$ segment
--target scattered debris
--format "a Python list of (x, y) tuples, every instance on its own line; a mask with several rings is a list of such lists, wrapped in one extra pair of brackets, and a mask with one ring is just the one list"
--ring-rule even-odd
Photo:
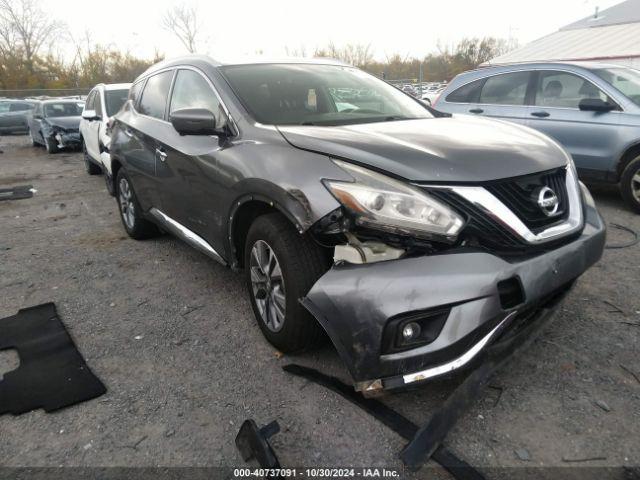
[(40, 408), (50, 412), (101, 396), (106, 392), (105, 386), (91, 371), (78, 350), (57, 313), (53, 302), (19, 310), (18, 314), (0, 320), (0, 350), (16, 349), (21, 362), (18, 368), (5, 374), (0, 384), (0, 414), (9, 413), (16, 415)]
[(639, 383), (640, 383), (640, 376), (636, 373), (624, 365), (623, 364), (619, 364), (619, 365), (622, 369), (628, 373)]
[(284, 355), (284, 353), (280, 351), (276, 350), (274, 353), (274, 354), (277, 359), (281, 359)]
[(194, 306), (188, 307), (190, 306), (185, 307), (185, 313), (184, 311), (181, 315), (184, 317), (195, 311), (200, 309), (204, 307), (204, 305), (196, 305), (198, 306)]
[(514, 452), (520, 460), (525, 461), (530, 461), (531, 459), (530, 453), (529, 453), (527, 449), (521, 448), (517, 449), (515, 449)]
[(562, 461), (568, 463), (574, 463), (585, 462), (602, 460), (606, 460), (607, 458), (608, 457), (600, 456), (593, 456), (595, 457), (578, 458), (574, 458), (562, 457)]
[(595, 403), (594, 404), (606, 412), (610, 412), (611, 410), (611, 409), (607, 403), (601, 400), (597, 400), (593, 402)]
[(13, 200), (24, 199), (33, 197), (35, 190), (32, 185), (23, 185), (4, 189), (0, 189), (0, 200)]
[(137, 335), (133, 337), (135, 338), (133, 339), (137, 340), (141, 340), (143, 337), (143, 335)]
[(640, 238), (636, 232), (630, 228), (616, 223), (609, 223), (610, 227), (620, 230), (625, 231), (633, 235), (634, 239), (626, 243), (610, 245), (606, 245), (604, 249), (615, 249), (628, 248), (634, 246), (640, 242)]
[(621, 308), (609, 301), (605, 300), (603, 300), (603, 303), (613, 308), (613, 310), (608, 310), (608, 313), (620, 313), (624, 315), (625, 313)]
[(271, 437), (280, 431), (280, 427), (277, 421), (273, 421), (260, 429), (253, 419), (247, 419), (242, 424), (235, 440), (236, 446), (241, 454), (245, 462), (255, 458), (261, 467), (271, 469), (280, 468), (280, 463), (268, 440)]

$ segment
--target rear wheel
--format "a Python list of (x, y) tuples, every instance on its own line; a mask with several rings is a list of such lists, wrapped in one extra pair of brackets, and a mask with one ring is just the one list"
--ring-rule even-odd
[(270, 343), (283, 352), (294, 352), (313, 346), (323, 337), (323, 331), (317, 322), (299, 302), (323, 273), (328, 269), (327, 257), (319, 246), (307, 235), (300, 235), (282, 214), (274, 213), (258, 217), (251, 226), (246, 239), (244, 264), (246, 273), (246, 280), (252, 306), (257, 321), (264, 335)]
[(640, 156), (638, 156), (629, 163), (622, 174), (620, 184), (622, 196), (626, 202), (635, 212), (640, 213)]
[(87, 151), (85, 142), (83, 140), (82, 148), (84, 160), (86, 171), (89, 175), (98, 175), (102, 173), (102, 169), (91, 160)]
[(129, 236), (138, 240), (152, 237), (159, 234), (157, 227), (142, 216), (142, 210), (138, 202), (130, 180), (122, 168), (118, 173), (116, 187), (117, 185), (117, 197), (121, 220), (126, 231)]

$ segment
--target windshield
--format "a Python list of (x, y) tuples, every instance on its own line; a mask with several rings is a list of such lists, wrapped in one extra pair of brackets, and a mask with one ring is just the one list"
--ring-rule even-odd
[(263, 64), (221, 67), (229, 83), (244, 105), (259, 123), (275, 125), (340, 125), (432, 117), (429, 111), (419, 103), (381, 80), (355, 68), (342, 66), (299, 64)]
[(68, 102), (63, 103), (55, 103), (45, 104), (44, 109), (45, 117), (61, 117), (80, 116), (82, 112), (83, 107), (83, 103)]
[(628, 68), (608, 68), (593, 70), (595, 74), (618, 90), (631, 100), (635, 104), (640, 106), (640, 71)]
[(120, 90), (106, 90), (105, 92), (106, 114), (110, 117), (117, 113), (127, 100), (129, 91), (128, 89), (122, 89)]

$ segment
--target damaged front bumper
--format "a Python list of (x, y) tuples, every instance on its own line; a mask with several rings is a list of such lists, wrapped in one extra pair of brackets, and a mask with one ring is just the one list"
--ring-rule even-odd
[(61, 132), (59, 131), (52, 134), (51, 137), (57, 144), (58, 148), (63, 149), (79, 149), (81, 146), (82, 140), (79, 132)]
[[(462, 251), (358, 265), (348, 264), (336, 265), (318, 280), (301, 302), (325, 329), (353, 377), (357, 390), (371, 391), (405, 387), (447, 374), (470, 365), (487, 347), (499, 339), (535, 322), (541, 324), (578, 277), (601, 258), (605, 241), (605, 226), (594, 205), (585, 204), (585, 226), (579, 237), (553, 250), (521, 260), (509, 261), (485, 251)], [(413, 348), (397, 349), (389, 348), (389, 329), (402, 323), (405, 318), (438, 322), (436, 335), (430, 342)]]

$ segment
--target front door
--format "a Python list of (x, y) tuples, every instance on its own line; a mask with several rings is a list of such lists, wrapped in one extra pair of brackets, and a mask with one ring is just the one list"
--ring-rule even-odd
[(599, 178), (603, 176), (612, 162), (612, 153), (619, 150), (619, 142), (618, 133), (621, 111), (617, 110), (606, 112), (580, 111), (579, 104), (581, 100), (587, 98), (598, 98), (616, 104), (604, 92), (587, 79), (572, 73), (561, 71), (539, 71), (537, 79), (533, 104), (529, 109), (528, 125), (552, 137), (565, 147), (572, 156), (581, 176), (585, 178)]
[[(163, 143), (159, 146), (161, 157), (157, 165), (157, 173), (163, 184), (161, 195), (162, 211), (186, 227), (204, 238), (218, 251), (223, 251), (223, 216), (220, 210), (222, 185), (218, 169), (219, 156), (228, 154), (233, 147), (231, 143), (217, 137), (204, 135), (180, 136), (174, 128), (171, 133), (163, 138)], [(212, 112), (216, 118), (216, 124), (220, 129), (225, 126), (227, 119), (216, 94), (206, 77), (198, 71), (187, 69), (179, 69), (176, 75), (169, 108), (169, 119), (173, 111), (188, 108), (203, 108)]]

